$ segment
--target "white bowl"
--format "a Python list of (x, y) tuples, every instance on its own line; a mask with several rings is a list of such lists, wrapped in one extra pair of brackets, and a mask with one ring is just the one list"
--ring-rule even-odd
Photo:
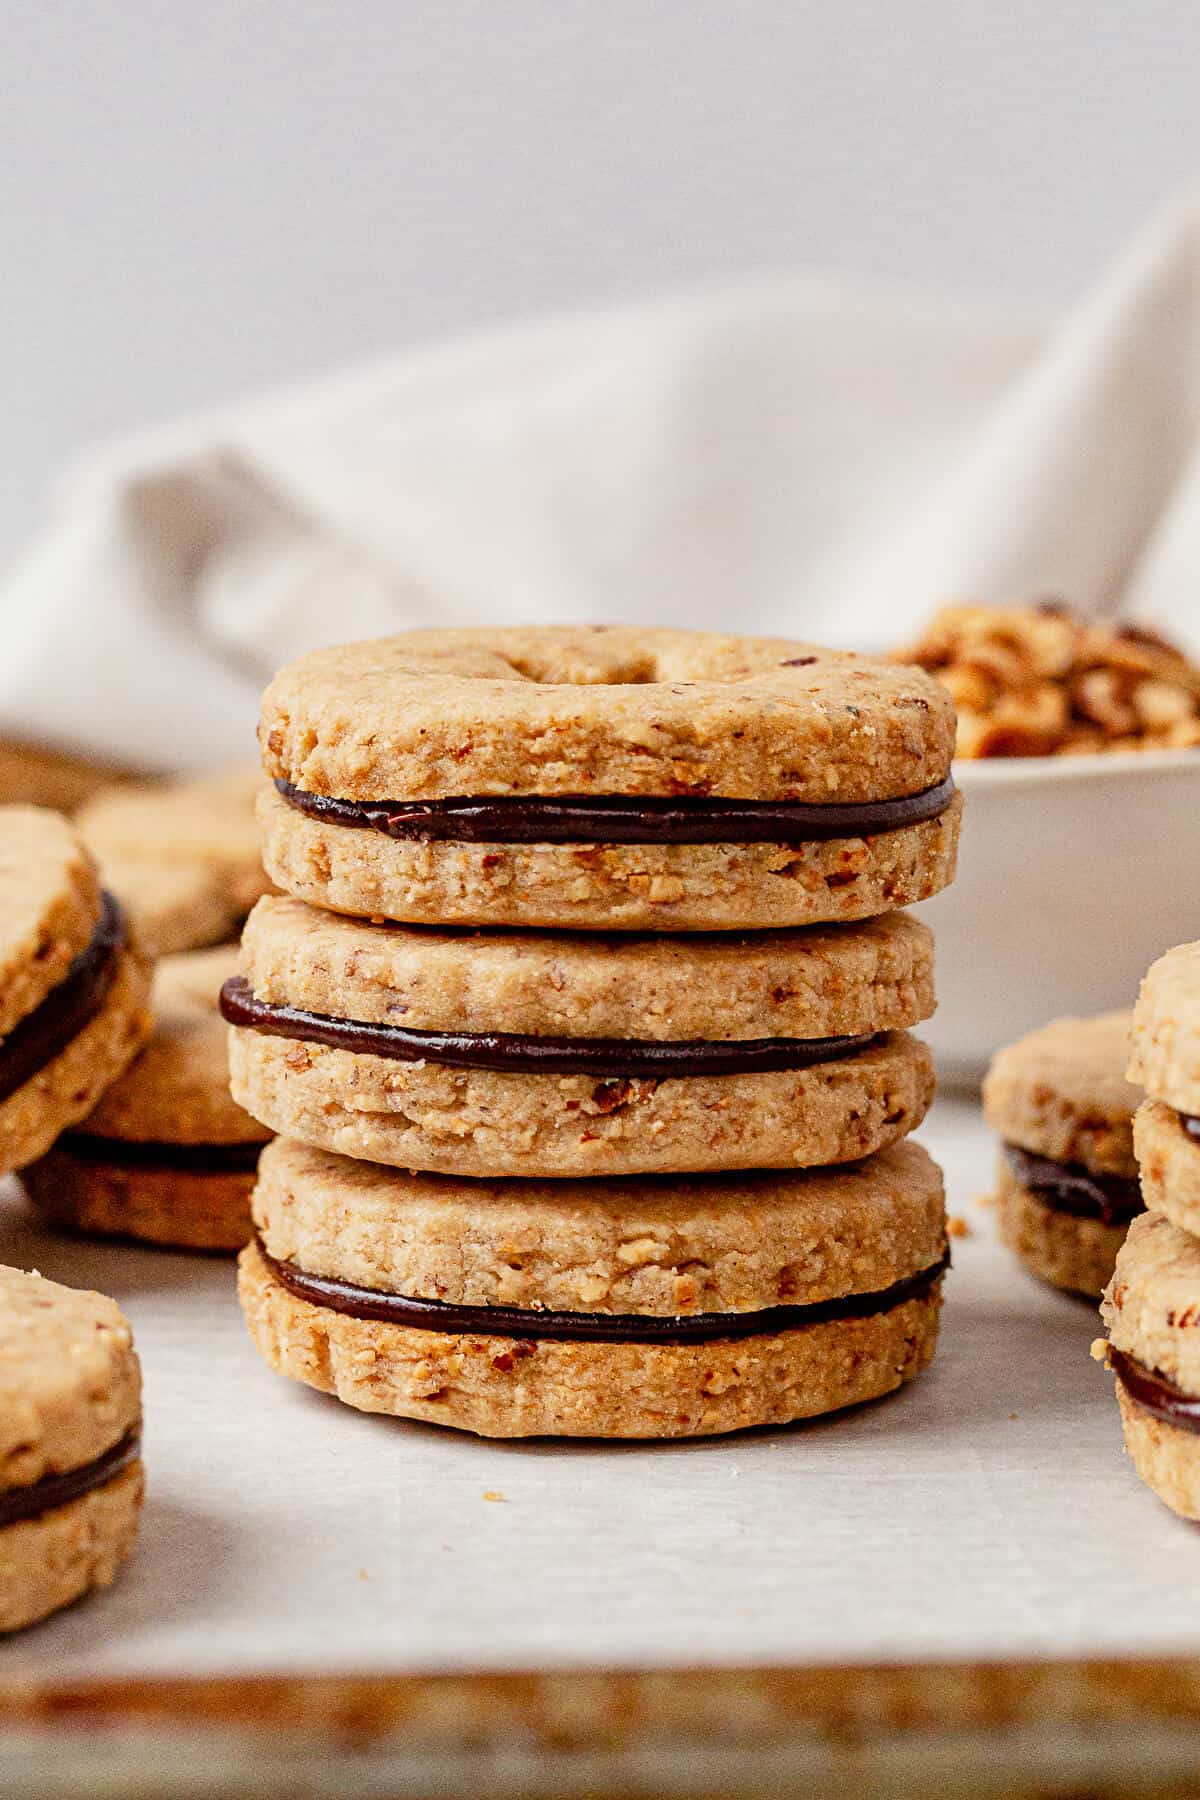
[(936, 935), (939, 1011), (921, 1033), (934, 1046), (942, 1081), (963, 1085), (978, 1083), (996, 1049), (1058, 1015), (1092, 1013), (1133, 1003), (1146, 967), (1169, 946), (1200, 937), (1200, 750), (958, 762), (954, 773), (966, 799), (957, 883), (919, 910)]

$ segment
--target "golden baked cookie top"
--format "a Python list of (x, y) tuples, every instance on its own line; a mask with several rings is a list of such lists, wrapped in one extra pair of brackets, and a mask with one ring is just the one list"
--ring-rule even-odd
[(98, 1293), (68, 1288), (19, 1269), (0, 1267), (0, 1491), (27, 1486), (48, 1475), (63, 1473), (94, 1462), (137, 1426), (140, 1414), (140, 1374), (129, 1325), (116, 1302)]
[(948, 692), (923, 671), (789, 641), (613, 626), (422, 631), (313, 652), (279, 671), (264, 695), (259, 736), (268, 775), (310, 794), (353, 801), (435, 800), (466, 796), (648, 796), (854, 804), (912, 796), (944, 782), (954, 753), (954, 707)]
[(429, 928), (369, 924), (314, 908), (292, 898), (269, 896), (259, 902), (246, 925), (242, 955), (254, 997), (270, 1006), (421, 1031), (654, 1040), (813, 1039), (904, 1029), (931, 1015), (934, 1007), (933, 938), (927, 926), (905, 913), (890, 914), (858, 924), (750, 934), (692, 935), (687, 938), (614, 934), (437, 931)]
[(984, 1083), (983, 1096), (986, 1120), (1005, 1142), (1055, 1162), (1080, 1164), (1096, 1172), (1132, 1177), (1137, 1173), (1131, 1122), (1142, 1095), (1124, 1076), (1129, 1053), (1130, 1012), (1120, 1010), (1096, 1016), (1062, 1018), (1039, 1028), (996, 1054)]
[(846, 1295), (879, 1292), (936, 1264), (946, 1245), (941, 1172), (921, 1147), (906, 1141), (845, 1169), (594, 1182), (467, 1180), (399, 1171), (347, 1159), (281, 1137), (263, 1153), (252, 1210), (267, 1253), (306, 1271), (371, 1289), (465, 1305), (677, 1316), (811, 1304)]

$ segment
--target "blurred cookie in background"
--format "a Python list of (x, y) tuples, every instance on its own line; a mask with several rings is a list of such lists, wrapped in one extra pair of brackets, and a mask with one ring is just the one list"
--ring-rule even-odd
[(234, 945), (166, 957), (156, 967), (153, 986), (154, 1032), (144, 1049), (91, 1115), (23, 1174), (30, 1199), (52, 1222), (78, 1232), (131, 1238), (169, 1247), (214, 1250), (238, 1250), (250, 1237), (250, 1201), (260, 1150), (272, 1134), (236, 1104), (229, 1091), (226, 1028), (217, 1010), (221, 983), (237, 972), (239, 957)]
[(254, 902), (272, 886), (262, 867), (261, 836), (253, 804), (262, 779), (256, 768), (180, 780), (119, 785), (96, 794), (77, 814), (78, 827), (100, 863), (107, 884), (127, 908), (141, 945), (155, 956), (215, 945), (233, 939)]
[(1064, 1018), (1040, 1028), (996, 1054), (982, 1089), (985, 1117), (1002, 1141), (996, 1195), (1000, 1236), (1033, 1274), (1059, 1288), (1097, 1299), (1107, 1285), (1131, 1221), (1143, 1210), (1131, 1123), (1141, 1095), (1124, 1077), (1129, 1055), (1130, 1012), (1118, 1011), (1089, 1018)]
[(0, 804), (25, 804), (71, 813), (101, 790), (133, 778), (129, 773), (112, 764), (91, 760), (49, 748), (0, 738)]

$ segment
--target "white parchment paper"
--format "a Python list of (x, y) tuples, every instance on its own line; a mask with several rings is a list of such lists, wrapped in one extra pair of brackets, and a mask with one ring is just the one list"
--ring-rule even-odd
[(4, 1675), (435, 1669), (890, 1659), (1199, 1650), (1200, 1533), (1174, 1518), (1135, 1478), (1122, 1450), (1111, 1381), (1087, 1356), (1098, 1323), (1090, 1307), (1039, 1288), (994, 1243), (994, 1219), (972, 1203), (990, 1182), (994, 1149), (973, 1107), (942, 1101), (923, 1136), (946, 1166), (952, 1209), (970, 1219), (971, 1235), (955, 1242), (942, 1349), (932, 1370), (903, 1395), (831, 1421), (691, 1445), (494, 1444), (423, 1426), (358, 1415), (269, 1373), (244, 1336), (229, 1262), (70, 1242), (44, 1232), (10, 1188), (0, 1202), (0, 1259), (113, 1293), (131, 1314), (145, 1369), (149, 1491), (140, 1552), (115, 1588), (0, 1646)]

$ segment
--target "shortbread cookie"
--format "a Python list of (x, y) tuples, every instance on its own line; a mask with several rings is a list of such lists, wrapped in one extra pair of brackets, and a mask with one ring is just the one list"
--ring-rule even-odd
[(156, 967), (153, 994), (156, 1028), (145, 1048), (80, 1127), (64, 1135), (47, 1155), (24, 1172), (24, 1184), (33, 1202), (53, 1221), (74, 1230), (134, 1238), (168, 1246), (216, 1250), (240, 1248), (250, 1235), (249, 1200), (261, 1147), (271, 1134), (236, 1104), (229, 1091), (226, 1032), (217, 1007), (221, 984), (239, 967), (236, 947), (225, 947), (164, 958)]
[(1144, 979), (1134, 1014), (1130, 1078), (1144, 1086), (1148, 1096), (1135, 1118), (1135, 1138), (1147, 1206), (1165, 1214), (1182, 1228), (1200, 1234), (1200, 942), (1177, 946), (1154, 963)]
[(1139, 1475), (1176, 1513), (1200, 1520), (1200, 1347), (1196, 1325), (1200, 1317), (1200, 1242), (1157, 1213), (1149, 1212), (1132, 1224), (1101, 1308), (1109, 1333), (1108, 1346), (1097, 1346), (1115, 1374), (1126, 1445)]
[(357, 1407), (450, 1425), (489, 1436), (554, 1435), (642, 1438), (702, 1435), (807, 1417), (886, 1394), (920, 1371), (933, 1355), (946, 1253), (941, 1174), (919, 1146), (904, 1144), (845, 1170), (774, 1176), (588, 1183), (462, 1182), (371, 1167), (280, 1139), (264, 1153), (254, 1207), (258, 1236), (242, 1254), (239, 1287), (251, 1334), (271, 1367)]
[(921, 672), (793, 642), (614, 627), (419, 632), (312, 653), (281, 671), (264, 695), (260, 738), (271, 787), (260, 805), (267, 869), (280, 888), (338, 912), (405, 922), (669, 931), (784, 927), (872, 916), (929, 897), (953, 879), (960, 805), (952, 784), (953, 707), (946, 692)]
[(271, 886), (262, 866), (261, 832), (255, 817), (255, 796), (262, 779), (254, 770), (237, 770), (214, 776), (116, 787), (98, 795), (78, 813), (79, 829), (99, 860), (105, 881), (126, 907), (142, 942), (154, 956), (201, 947), (233, 938), (250, 907)]
[(20, 1270), (0, 1266), (0, 1631), (12, 1631), (63, 1607), (91, 1589), (107, 1586), (134, 1545), (142, 1500), (143, 1476), (140, 1455), (140, 1373), (129, 1326), (115, 1302), (97, 1293), (72, 1290)]
[(929, 1054), (906, 1030), (933, 1011), (932, 944), (926, 927), (905, 916), (761, 938), (713, 936), (683, 940), (439, 932), (341, 919), (290, 899), (268, 897), (255, 908), (243, 941), (246, 976), (226, 984), (222, 1005), (230, 1024), (234, 1097), (267, 1126), (322, 1148), (399, 1167), (472, 1175), (571, 1177), (676, 1171), (814, 1166), (858, 1159), (919, 1125), (933, 1094)]
[(984, 1115), (1003, 1141), (996, 1196), (1001, 1236), (1031, 1271), (1056, 1287), (1098, 1298), (1110, 1278), (1129, 1223), (1143, 1208), (1132, 1136), (1132, 1117), (1140, 1096), (1123, 1075), (1128, 1055), (1130, 1013), (1115, 1012), (1095, 1017), (1062, 1019), (1033, 1032), (996, 1055), (984, 1085)]
[(127, 942), (124, 915), (112, 897), (101, 890), (93, 861), (72, 827), (57, 813), (24, 807), (0, 807), (0, 1173), (19, 1168), (41, 1155), (61, 1132), (86, 1115), (135, 1054), (149, 1031), (148, 971), (138, 952)]

